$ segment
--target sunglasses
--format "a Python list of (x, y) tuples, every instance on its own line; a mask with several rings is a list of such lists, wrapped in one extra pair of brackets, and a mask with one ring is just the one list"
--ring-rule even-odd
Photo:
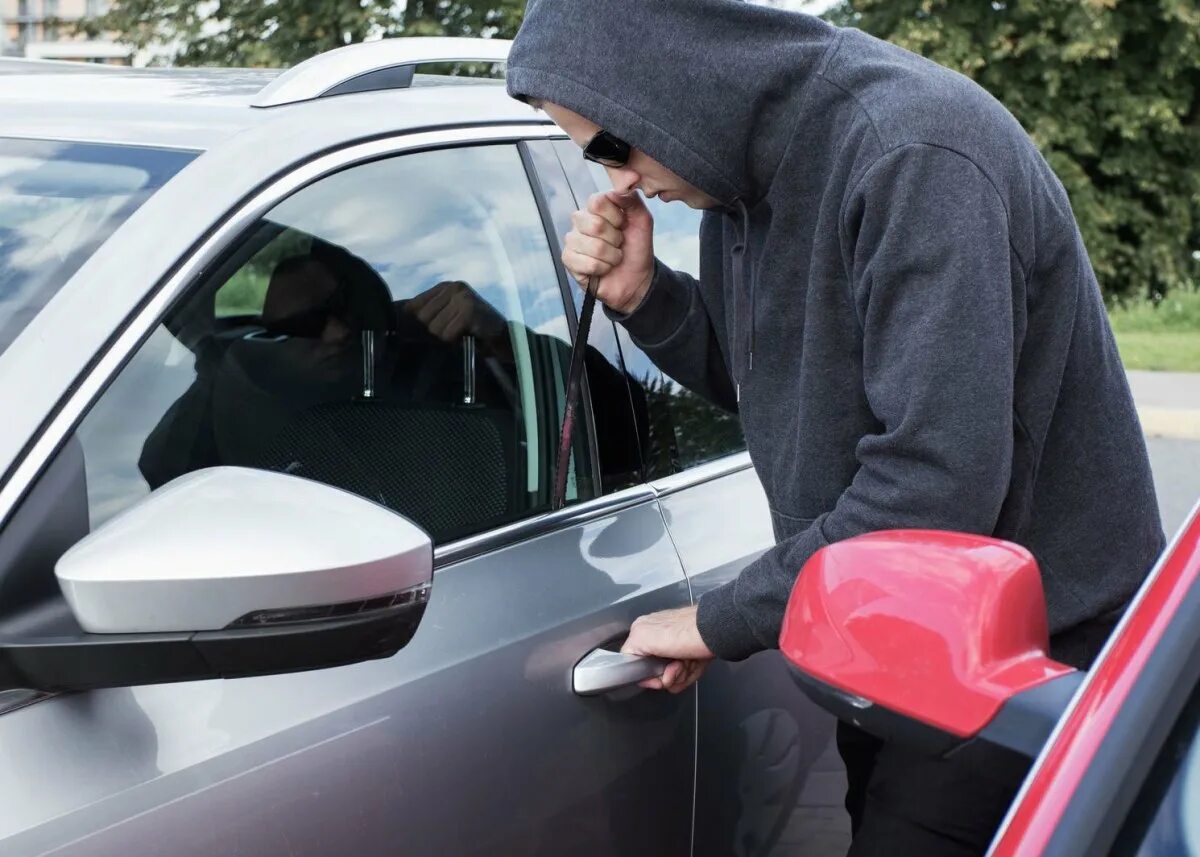
[(605, 130), (600, 130), (588, 141), (583, 150), (583, 155), (585, 159), (607, 167), (618, 168), (623, 167), (628, 163), (632, 148), (629, 144)]
[(322, 336), (331, 318), (347, 321), (349, 302), (345, 290), (339, 287), (318, 305), (301, 310), (284, 317), (264, 322), (264, 326), (270, 333), (284, 335), (290, 337), (316, 339)]

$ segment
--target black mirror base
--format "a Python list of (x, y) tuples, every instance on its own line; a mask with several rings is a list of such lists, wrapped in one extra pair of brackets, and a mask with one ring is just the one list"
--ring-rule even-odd
[(1015, 695), (1003, 705), (992, 720), (976, 736), (960, 737), (834, 688), (792, 667), (791, 672), (798, 684), (812, 700), (842, 720), (886, 741), (893, 741), (929, 755), (973, 754), (978, 749), (986, 749), (989, 756), (994, 756), (997, 748), (1012, 755), (1014, 764), (1026, 766), (1039, 752), (1083, 680), (1083, 673), (1071, 672)]
[(391, 656), (410, 642), (425, 611), (424, 601), (343, 619), (200, 632), (112, 635), (85, 633), (78, 627), (61, 597), (23, 617), (21, 623), (0, 622), (0, 690), (23, 689), (56, 692), (222, 678), (235, 678), (321, 669)]

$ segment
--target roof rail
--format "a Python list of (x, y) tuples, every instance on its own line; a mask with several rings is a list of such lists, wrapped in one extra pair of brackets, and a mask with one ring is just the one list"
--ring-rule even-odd
[(322, 53), (288, 70), (263, 89), (251, 103), (254, 108), (267, 108), (338, 95), (377, 90), (406, 88), (411, 85), (415, 67), (421, 64), (452, 62), (482, 62), (505, 63), (512, 41), (495, 39), (435, 37), (404, 37), (357, 44)]

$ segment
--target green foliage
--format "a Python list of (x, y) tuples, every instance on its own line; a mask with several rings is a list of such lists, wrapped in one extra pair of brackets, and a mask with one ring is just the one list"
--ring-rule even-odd
[(1162, 294), (1196, 279), (1197, 265), (1193, 252), (1200, 244), (1200, 32), (1200, 1), (1190, 0), (849, 0), (829, 14), (836, 23), (855, 26), (919, 53), (972, 77), (1005, 104), (1020, 120), (1065, 185), (1104, 292), (1108, 298)]
[(1117, 333), (1132, 332), (1174, 332), (1194, 334), (1200, 347), (1200, 291), (1190, 289), (1177, 291), (1158, 301), (1139, 301), (1116, 307), (1109, 313), (1113, 328)]
[(634, 381), (646, 395), (649, 442), (646, 452), (650, 472), (657, 475), (671, 473), (719, 458), (745, 448), (740, 420), (736, 415), (722, 410), (698, 395), (657, 373)]
[(1189, 372), (1200, 372), (1200, 331), (1179, 332), (1175, 331), (1134, 331), (1116, 333), (1116, 340), (1125, 369), (1138, 370)]
[(1109, 315), (1125, 368), (1138, 369), (1200, 372), (1200, 291), (1182, 288), (1157, 301), (1133, 301), (1113, 308)]
[(676, 387), (671, 396), (671, 409), (681, 466), (685, 468), (704, 463), (745, 448), (741, 424), (737, 415), (719, 409), (698, 395), (682, 387)]
[(511, 37), (517, 30), (525, 0), (491, 0), (481, 3), (454, 2), (450, 0), (410, 0), (407, 5), (388, 0), (242, 0), (119, 0), (104, 16), (83, 22), (82, 29), (90, 34), (116, 33), (121, 41), (140, 49), (152, 48), (162, 63), (184, 66), (280, 67), (292, 65), (319, 53), (372, 38), (401, 35), (435, 35)]
[(233, 316), (256, 315), (262, 311), (268, 286), (272, 274), (281, 261), (292, 256), (308, 254), (312, 241), (312, 236), (297, 230), (287, 230), (261, 249), (223, 284), (215, 295), (215, 313), (218, 318)]

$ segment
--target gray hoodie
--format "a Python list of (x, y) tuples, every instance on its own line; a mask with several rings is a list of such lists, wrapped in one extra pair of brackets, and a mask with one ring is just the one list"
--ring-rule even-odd
[(660, 264), (642, 305), (619, 321), (663, 370), (689, 388), (740, 415), (750, 453), (770, 502), (777, 543), (731, 584), (703, 596), (698, 613), (701, 636), (719, 657), (735, 660), (776, 644), (788, 595), (803, 564), (822, 546), (869, 531), (924, 527), (994, 535), (1027, 546), (1040, 562), (1052, 634), (1123, 606), (1164, 545), (1144, 441), (1098, 287), (1063, 187), (1014, 118), (980, 87), (958, 74), (853, 29), (837, 29), (813, 17), (727, 0), (531, 0), (507, 67), (509, 93), (559, 103), (624, 139), (724, 204), (702, 219), (700, 281)]

